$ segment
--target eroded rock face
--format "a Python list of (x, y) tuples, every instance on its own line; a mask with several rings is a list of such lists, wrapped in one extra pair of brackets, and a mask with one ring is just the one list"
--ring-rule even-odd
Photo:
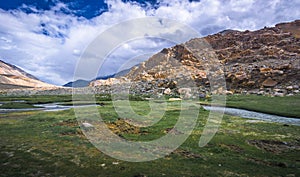
[[(164, 93), (169, 94), (176, 91), (184, 85), (188, 87), (190, 82), (197, 86), (201, 92), (209, 92), (212, 84), (210, 78), (220, 75), (224, 75), (226, 82), (227, 91), (231, 93), (247, 93), (252, 90), (257, 90), (255, 94), (271, 94), (278, 93), (272, 89), (285, 89), (288, 91), (282, 94), (294, 94), (299, 88), (289, 87), (295, 85), (299, 85), (300, 71), (300, 21), (299, 20), (289, 23), (279, 24), (271, 28), (266, 28), (255, 31), (245, 31), (243, 32), (231, 30), (224, 31), (217, 34), (198, 39), (193, 39), (183, 44), (180, 44), (168, 49), (164, 49), (136, 67), (135, 67), (124, 77), (128, 80), (138, 83), (136, 87), (142, 91), (151, 91), (159, 88), (172, 90)], [(123, 83), (117, 80), (113, 81), (96, 81), (90, 86), (99, 86), (108, 84)], [(217, 91), (222, 92), (227, 93), (224, 91)]]

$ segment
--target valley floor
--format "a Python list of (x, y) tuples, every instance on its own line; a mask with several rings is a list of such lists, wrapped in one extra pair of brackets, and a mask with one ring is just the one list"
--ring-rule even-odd
[[(224, 115), (218, 131), (211, 141), (205, 147), (199, 147), (198, 144), (210, 112), (200, 108), (197, 124), (189, 138), (176, 150), (163, 158), (148, 162), (133, 163), (113, 159), (94, 147), (84, 135), (80, 127), (73, 109), (51, 112), (35, 111), (0, 114), (0, 170), (1, 176), (114, 176), (127, 176), (131, 177), (138, 176), (257, 176), (300, 176), (300, 127), (285, 124), (255, 121), (234, 116)], [(128, 125), (122, 121), (116, 112), (113, 103), (103, 96), (99, 96), (97, 101), (99, 104), (98, 109), (104, 121), (112, 131), (121, 137), (133, 141), (149, 141), (165, 135), (175, 124), (181, 111), (180, 102), (168, 102), (163, 118), (153, 126), (147, 127), (136, 127)], [(22, 97), (15, 98), (1, 97), (1, 101), (25, 100), (29, 104), (56, 102), (63, 102), (72, 101), (70, 96), (40, 96), (38, 97)], [(280, 114), (290, 113), (294, 115), (299, 115), (299, 108), (292, 108), (288, 111), (288, 105), (284, 102), (300, 99), (296, 97), (287, 99), (283, 98), (276, 98), (275, 113)], [(151, 110), (147, 101), (143, 101), (132, 97), (131, 105), (136, 113), (144, 115)], [(250, 99), (249, 104), (266, 104), (258, 101), (262, 98), (247, 98), (235, 96), (228, 98), (228, 104), (244, 106), (248, 104), (238, 104)], [(264, 111), (272, 109), (265, 106)], [(282, 111), (278, 110), (281, 104)], [(296, 102), (294, 106), (300, 105)], [(281, 103), (276, 99), (281, 99)], [(254, 103), (255, 99), (259, 103)]]

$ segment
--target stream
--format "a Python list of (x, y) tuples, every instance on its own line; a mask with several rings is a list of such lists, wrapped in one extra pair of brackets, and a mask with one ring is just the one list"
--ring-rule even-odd
[[(295, 118), (280, 116), (263, 113), (235, 108), (230, 108), (226, 107), (224, 113), (230, 115), (259, 120), (264, 121), (278, 122), (279, 123), (290, 124), (300, 126), (300, 120), (299, 118)], [(16, 109), (0, 109), (0, 114), (8, 113), (12, 112), (33, 111), (58, 111), (67, 110), (73, 108), (80, 107), (95, 106), (93, 105), (77, 105), (73, 106), (73, 105), (68, 106), (64, 105), (59, 105), (62, 103), (49, 103), (47, 104), (37, 104), (33, 105), (42, 108), (36, 108)], [(224, 108), (216, 106), (206, 106), (202, 105), (205, 110), (211, 111), (222, 112)]]
[(211, 106), (203, 106), (204, 109), (210, 111), (222, 112), (224, 109), (224, 113), (230, 115), (237, 116), (245, 118), (249, 118), (264, 121), (275, 122), (279, 123), (290, 124), (300, 126), (300, 120), (299, 118), (295, 118), (280, 116), (263, 113), (241, 109), (235, 108), (230, 108), (226, 107), (225, 110), (223, 107)]
[(82, 107), (93, 106), (95, 105), (69, 105), (71, 106), (59, 105), (62, 103), (49, 103), (45, 104), (35, 104), (33, 105), (41, 108), (33, 108), (15, 109), (0, 109), (0, 114), (14, 112), (34, 111), (44, 111), (48, 112), (55, 111), (61, 111), (66, 110), (77, 107)]

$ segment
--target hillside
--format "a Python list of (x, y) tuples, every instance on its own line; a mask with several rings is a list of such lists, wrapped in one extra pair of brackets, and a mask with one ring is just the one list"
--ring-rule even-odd
[(43, 82), (39, 80), (35, 77), (27, 73), (21, 69), (13, 65), (12, 65), (0, 60), (0, 89), (7, 89), (26, 88), (45, 87), (54, 87), (54, 85), (48, 84)]
[[(224, 73), (226, 81), (227, 93), (275, 94), (279, 96), (296, 94), (299, 93), (300, 63), (300, 41), (299, 37), (300, 25), (300, 20), (292, 22), (279, 24), (274, 27), (266, 27), (260, 30), (254, 31), (246, 31), (226, 30), (219, 33), (201, 38), (193, 39), (183, 44), (180, 44), (168, 49), (164, 49), (136, 67), (133, 68), (124, 78), (114, 79), (109, 82), (99, 81), (89, 85), (96, 86), (118, 84), (129, 80), (138, 84), (139, 89), (144, 89), (144, 85), (149, 90), (170, 88), (174, 92), (176, 92), (176, 85), (181, 82), (185, 82), (189, 80), (195, 82), (202, 92), (209, 92), (210, 87), (209, 74), (208, 68), (211, 69), (213, 65), (220, 65), (220, 73)], [(213, 61), (208, 55), (214, 55), (217, 59)]]

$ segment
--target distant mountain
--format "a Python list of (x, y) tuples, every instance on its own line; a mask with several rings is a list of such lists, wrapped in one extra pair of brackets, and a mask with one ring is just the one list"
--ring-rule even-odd
[(54, 85), (48, 84), (39, 80), (35, 77), (32, 75), (13, 65), (0, 60), (0, 89), (4, 89), (21, 88), (26, 88), (45, 87), (55, 87)]
[(111, 78), (115, 78), (124, 76), (132, 69), (130, 68), (131, 69), (126, 69), (119, 72), (115, 74), (110, 75), (102, 76), (97, 77), (97, 78), (90, 81), (80, 79), (72, 82), (71, 82), (68, 83), (62, 86), (66, 87), (75, 87), (73, 88), (85, 87), (89, 86), (89, 83), (96, 80), (106, 80)]
[(66, 84), (62, 86), (66, 87), (76, 87), (74, 88), (84, 87), (88, 86), (88, 85), (90, 81), (83, 80), (79, 79), (81, 80), (77, 80), (73, 82), (69, 82)]

